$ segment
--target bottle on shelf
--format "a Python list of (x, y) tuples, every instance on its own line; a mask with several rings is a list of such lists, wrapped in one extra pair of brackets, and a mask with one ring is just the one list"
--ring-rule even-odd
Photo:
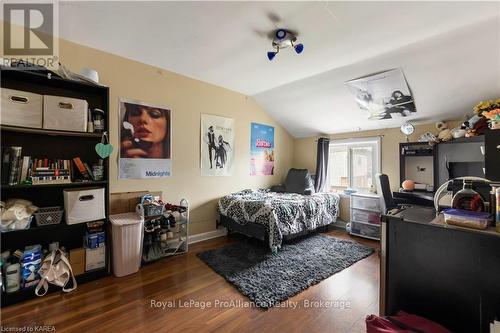
[(472, 189), (472, 182), (468, 180), (464, 180), (463, 185), (463, 189), (459, 191), (453, 196), (452, 201), (452, 207), (458, 209), (483, 212), (485, 211), (485, 203), (483, 199), (480, 194)]
[(19, 290), (20, 289), (20, 285), (21, 279), (20, 270), (21, 268), (19, 263), (13, 263), (15, 264), (11, 264), (6, 267), (6, 289), (7, 293), (11, 293)]

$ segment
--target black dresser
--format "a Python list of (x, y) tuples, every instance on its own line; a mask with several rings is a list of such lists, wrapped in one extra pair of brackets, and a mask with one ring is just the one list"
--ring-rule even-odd
[(488, 131), (485, 135), (485, 174), (486, 178), (492, 181), (500, 182), (500, 129)]
[(381, 255), (381, 287), (380, 308), (381, 314), (392, 315), (401, 310), (417, 314), (438, 322), (454, 332), (489, 332), (489, 323), (496, 319), (500, 319), (500, 235), (492, 228), (486, 231), (480, 231), (444, 225), (442, 217), (434, 218), (431, 210), (413, 208), (391, 216), (384, 216), (382, 224)]

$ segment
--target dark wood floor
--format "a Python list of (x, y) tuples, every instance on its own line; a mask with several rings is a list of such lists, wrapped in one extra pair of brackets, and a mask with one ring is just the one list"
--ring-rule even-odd
[[(109, 277), (79, 286), (77, 290), (69, 294), (56, 293), (27, 302), (2, 309), (1, 317), (2, 329), (15, 326), (53, 325), (56, 332), (260, 332), (365, 332), (364, 319), (367, 314), (378, 313), (379, 255), (374, 254), (297, 295), (289, 300), (297, 303), (299, 308), (274, 308), (267, 310), (240, 307), (222, 306), (221, 301), (245, 302), (249, 300), (196, 257), (196, 253), (209, 249), (222, 246), (232, 241), (223, 237), (191, 245), (189, 254), (166, 259), (144, 267), (137, 273), (123, 278)], [(347, 236), (343, 231), (335, 230), (328, 232), (331, 236), (357, 241), (378, 249), (378, 242)], [(179, 307), (178, 301), (211, 302), (212, 308)], [(317, 307), (303, 308), (308, 301), (338, 301), (337, 305), (329, 308), (317, 303)], [(151, 307), (151, 301), (174, 301), (177, 307), (162, 309)], [(219, 306), (214, 307), (217, 299)]]

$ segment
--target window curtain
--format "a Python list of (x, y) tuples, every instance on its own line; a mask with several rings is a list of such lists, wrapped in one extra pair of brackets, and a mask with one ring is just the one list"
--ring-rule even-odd
[(324, 192), (327, 184), (328, 159), (329, 157), (329, 138), (319, 138), (317, 145), (317, 154), (316, 173), (315, 192)]

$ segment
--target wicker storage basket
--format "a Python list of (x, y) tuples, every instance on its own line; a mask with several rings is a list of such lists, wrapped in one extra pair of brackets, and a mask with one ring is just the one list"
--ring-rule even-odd
[(63, 215), (63, 211), (64, 213), (63, 207), (59, 206), (55, 207), (51, 207), (41, 208), (36, 211), (33, 215), (35, 216), (37, 226), (52, 225), (61, 223), (61, 222)]
[(148, 204), (144, 204), (143, 206), (144, 212), (144, 216), (148, 217), (149, 216), (158, 216), (163, 214), (164, 210), (164, 206), (162, 205)]

